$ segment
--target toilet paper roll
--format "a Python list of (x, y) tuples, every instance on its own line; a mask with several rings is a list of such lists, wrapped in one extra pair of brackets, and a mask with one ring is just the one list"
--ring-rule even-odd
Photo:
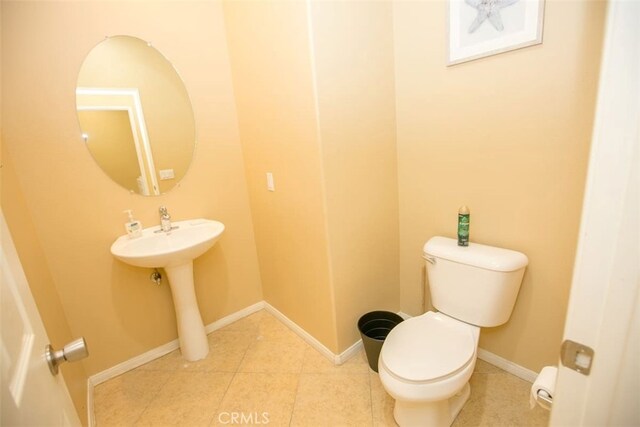
[(550, 405), (539, 397), (540, 394), (552, 400), (554, 395), (558, 369), (554, 366), (546, 366), (541, 371), (537, 377), (531, 388), (530, 401), (530, 408), (534, 408), (536, 403), (545, 409), (550, 410)]

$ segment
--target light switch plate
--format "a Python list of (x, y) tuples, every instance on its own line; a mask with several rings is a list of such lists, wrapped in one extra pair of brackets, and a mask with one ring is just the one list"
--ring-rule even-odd
[(275, 191), (273, 176), (273, 175), (271, 172), (267, 172), (266, 174), (267, 178), (267, 189), (272, 192)]
[(160, 180), (165, 180), (174, 179), (175, 177), (174, 170), (172, 169), (162, 169), (164, 170), (159, 170), (159, 174)]

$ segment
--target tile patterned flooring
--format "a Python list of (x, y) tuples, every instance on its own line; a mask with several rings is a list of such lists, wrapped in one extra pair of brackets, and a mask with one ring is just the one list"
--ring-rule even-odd
[[(206, 359), (195, 362), (184, 362), (178, 350), (99, 385), (93, 390), (96, 426), (226, 426), (249, 425), (290, 426), (396, 426), (393, 417), (393, 399), (385, 393), (376, 373), (370, 370), (363, 351), (340, 366), (335, 366), (269, 313), (260, 311), (212, 333), (208, 337), (211, 349)], [(528, 396), (531, 384), (478, 359), (471, 381), (471, 397), (453, 425), (457, 427), (468, 426), (547, 426), (549, 413), (540, 408), (528, 409)]]

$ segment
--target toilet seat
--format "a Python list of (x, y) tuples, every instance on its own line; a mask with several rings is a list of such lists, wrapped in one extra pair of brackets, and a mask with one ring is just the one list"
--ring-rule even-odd
[(428, 312), (423, 315), (403, 321), (390, 332), (385, 341), (380, 356), (380, 363), (384, 364), (388, 372), (404, 381), (421, 383), (433, 381), (456, 373), (463, 369), (474, 360), (476, 346), (472, 326), (451, 318), (441, 313)]

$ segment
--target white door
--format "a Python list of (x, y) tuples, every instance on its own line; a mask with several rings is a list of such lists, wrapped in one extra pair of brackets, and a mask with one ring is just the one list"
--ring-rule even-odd
[(49, 341), (31, 293), (2, 212), (0, 210), (0, 221), (1, 245), (0, 249), (1, 289), (1, 381), (2, 385), (1, 396), (0, 426), (77, 426), (81, 424), (61, 375), (53, 376), (44, 357), (45, 347)]
[(560, 365), (551, 418), (552, 426), (640, 426), (640, 237), (639, 180), (640, 156), (640, 1), (615, 0), (609, 3), (604, 50), (590, 162), (575, 266), (564, 338), (587, 346), (594, 350), (589, 376)]

